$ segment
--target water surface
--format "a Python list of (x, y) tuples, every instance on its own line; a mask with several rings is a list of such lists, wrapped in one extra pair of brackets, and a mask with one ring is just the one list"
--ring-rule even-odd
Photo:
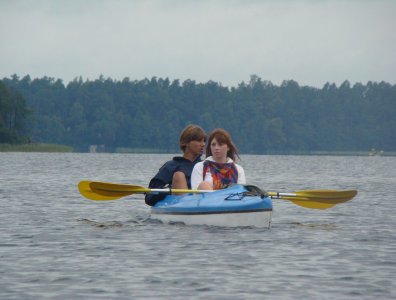
[(104, 203), (82, 199), (77, 190), (77, 182), (85, 179), (146, 185), (153, 174), (172, 155), (126, 154), (88, 154), (0, 153), (0, 299), (138, 299), (142, 298), (195, 299), (395, 299), (396, 287), (392, 279), (396, 277), (396, 248), (395, 227), (396, 157), (269, 156), (241, 156), (248, 182), (270, 191), (288, 192), (304, 189), (356, 189), (360, 192), (354, 200), (323, 211), (303, 208), (283, 200), (275, 200), (272, 229), (210, 227), (204, 226), (165, 225), (149, 218), (149, 209), (139, 195)]

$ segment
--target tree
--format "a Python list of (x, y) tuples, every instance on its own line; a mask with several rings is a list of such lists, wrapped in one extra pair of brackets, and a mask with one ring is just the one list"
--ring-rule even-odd
[(25, 126), (26, 119), (29, 115), (30, 111), (26, 106), (25, 100), (22, 95), (13, 88), (9, 88), (0, 80), (0, 143), (16, 143), (26, 141), (27, 128)]

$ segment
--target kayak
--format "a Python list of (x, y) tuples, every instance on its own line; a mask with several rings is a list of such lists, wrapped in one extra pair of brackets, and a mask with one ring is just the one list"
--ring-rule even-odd
[(245, 226), (270, 228), (272, 213), (272, 199), (280, 199), (289, 201), (299, 206), (312, 209), (328, 209), (338, 204), (348, 202), (357, 195), (357, 190), (303, 190), (290, 193), (276, 192), (265, 192), (255, 186), (249, 185), (235, 185), (226, 189), (214, 191), (163, 188), (159, 189), (146, 188), (138, 185), (124, 184), (84, 180), (79, 182), (78, 187), (81, 194), (88, 199), (98, 201), (116, 200), (134, 194), (152, 194), (167, 193), (166, 197), (151, 208), (151, 217), (166, 222), (182, 222), (188, 225), (210, 225), (232, 227)]
[(271, 197), (266, 193), (254, 186), (237, 185), (228, 188), (207, 193), (178, 195), (168, 195), (161, 201), (151, 207), (151, 218), (160, 220), (165, 223), (181, 222), (187, 225), (203, 225), (233, 227), (247, 226), (251, 227), (270, 228), (273, 207)]

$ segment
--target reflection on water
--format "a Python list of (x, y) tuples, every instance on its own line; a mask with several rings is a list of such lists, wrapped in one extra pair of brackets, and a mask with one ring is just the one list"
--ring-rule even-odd
[(329, 224), (311, 223), (306, 223), (294, 222), (290, 224), (294, 226), (309, 227), (317, 229), (326, 229), (330, 230), (337, 229), (340, 227), (336, 225), (338, 224)]
[(327, 210), (315, 210), (302, 208), (288, 201), (274, 200), (272, 230), (252, 228), (227, 228), (204, 226), (166, 225), (151, 219), (141, 194), (105, 203), (83, 199), (77, 190), (77, 182), (85, 179), (134, 184), (146, 186), (150, 178), (171, 155), (129, 154), (74, 154), (0, 153), (0, 285), (0, 299), (132, 299), (141, 298), (184, 299), (188, 298), (229, 299), (390, 299), (396, 298), (396, 288), (392, 279), (396, 276), (395, 256), (396, 252), (394, 229), (396, 222), (392, 212), (396, 209), (395, 193), (396, 157), (272, 156), (242, 156), (241, 163), (245, 169), (248, 182), (268, 191), (287, 192), (306, 189), (356, 189), (360, 192), (355, 199)]
[[(123, 223), (117, 221), (109, 222), (98, 222), (93, 220), (85, 219), (79, 219), (76, 221), (82, 222), (89, 225), (100, 228), (107, 229), (114, 227), (119, 227), (123, 226)], [(135, 220), (134, 222), (136, 222)]]

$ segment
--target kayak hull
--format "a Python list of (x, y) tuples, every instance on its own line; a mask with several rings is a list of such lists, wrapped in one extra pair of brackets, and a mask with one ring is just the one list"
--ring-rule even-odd
[(272, 215), (272, 200), (261, 191), (257, 193), (257, 187), (253, 192), (251, 186), (235, 185), (233, 187), (208, 193), (181, 195), (183, 196), (169, 195), (164, 199), (151, 208), (151, 217), (166, 223), (180, 222), (189, 225), (203, 225), (229, 227), (243, 227), (247, 226), (251, 227), (270, 228)]
[(178, 215), (170, 214), (159, 214), (153, 213), (152, 217), (165, 223), (182, 223), (186, 225), (205, 225), (209, 226), (232, 227), (247, 227), (270, 228), (271, 221), (272, 215), (272, 211), (265, 211), (261, 212), (235, 213), (230, 213), (202, 214), (192, 215), (182, 214)]

